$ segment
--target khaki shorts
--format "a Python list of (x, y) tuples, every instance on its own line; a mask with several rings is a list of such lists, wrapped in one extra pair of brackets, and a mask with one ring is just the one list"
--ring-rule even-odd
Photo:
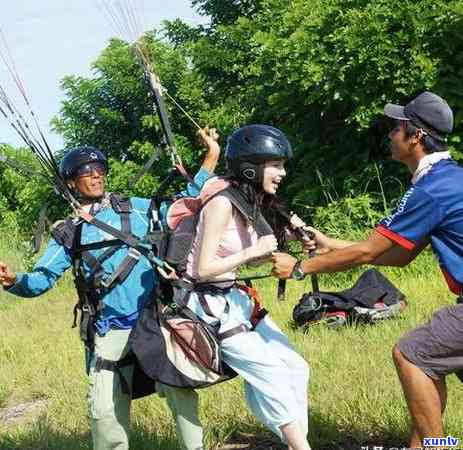
[(413, 330), (408, 333), (399, 341), (398, 346), (402, 354), (411, 362), (422, 370), (430, 377), (434, 379), (440, 379), (449, 374), (455, 373), (463, 383), (463, 304), (458, 304), (453, 306), (443, 308), (435, 312), (428, 323)]

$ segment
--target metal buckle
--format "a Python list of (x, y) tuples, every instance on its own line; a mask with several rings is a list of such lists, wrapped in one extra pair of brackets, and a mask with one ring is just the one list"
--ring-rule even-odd
[[(178, 277), (174, 268), (167, 263), (165, 261), (162, 267), (158, 266), (157, 267), (158, 272), (163, 276), (163, 278), (170, 280), (178, 279)], [(165, 270), (167, 268), (168, 272)]]
[(100, 372), (102, 370), (103, 366), (103, 359), (98, 356), (96, 359), (95, 363), (95, 367), (94, 369), (96, 372)]
[(133, 258), (137, 260), (139, 260), (141, 256), (141, 252), (140, 252), (136, 249), (131, 247), (130, 249), (129, 247), (128, 255)]

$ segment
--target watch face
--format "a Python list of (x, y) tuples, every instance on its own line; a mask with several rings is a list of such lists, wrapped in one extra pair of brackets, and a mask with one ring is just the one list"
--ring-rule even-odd
[(292, 278), (296, 280), (300, 280), (304, 279), (305, 275), (301, 267), (300, 262), (297, 262), (293, 270), (292, 277)]

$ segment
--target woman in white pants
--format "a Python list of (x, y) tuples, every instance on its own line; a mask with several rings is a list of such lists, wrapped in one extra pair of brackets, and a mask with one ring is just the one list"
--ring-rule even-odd
[[(283, 133), (275, 128), (263, 125), (248, 125), (234, 132), (228, 141), (226, 151), (228, 175), (234, 194), (233, 199), (224, 191), (213, 197), (203, 208), (200, 215), (196, 237), (188, 261), (188, 274), (193, 279), (212, 287), (201, 294), (193, 293), (188, 302), (189, 308), (209, 323), (220, 322), (219, 333), (228, 336), (221, 341), (222, 360), (244, 379), (246, 401), (255, 416), (294, 450), (310, 450), (307, 439), (308, 421), (307, 389), (309, 370), (307, 363), (292, 347), (287, 338), (271, 319), (267, 316), (254, 327), (255, 323), (252, 319), (255, 303), (248, 293), (233, 282), (236, 277), (236, 270), (242, 265), (264, 260), (277, 248), (277, 239), (262, 216), (261, 211), (269, 212), (280, 182), (286, 176), (285, 162), (292, 157), (291, 147)], [(243, 210), (252, 210), (251, 218), (243, 214)], [(269, 231), (262, 233), (263, 221)], [(243, 209), (237, 207), (237, 201), (242, 203)]]

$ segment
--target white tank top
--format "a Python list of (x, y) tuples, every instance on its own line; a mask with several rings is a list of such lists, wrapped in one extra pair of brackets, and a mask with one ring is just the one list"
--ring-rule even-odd
[[(257, 242), (258, 238), (256, 231), (234, 207), (232, 216), (221, 239), (214, 259), (220, 259), (239, 252), (253, 245)], [(206, 205), (201, 212), (197, 227), (197, 233), (190, 253), (188, 257), (187, 271), (188, 275), (195, 279), (199, 279), (198, 271), (200, 244), (202, 240), (207, 238), (204, 234), (204, 229), (203, 212), (210, 205)], [(208, 279), (207, 281), (216, 281), (236, 278), (236, 270), (234, 270)], [(223, 201), (231, 202), (228, 198), (219, 195), (219, 198)]]

